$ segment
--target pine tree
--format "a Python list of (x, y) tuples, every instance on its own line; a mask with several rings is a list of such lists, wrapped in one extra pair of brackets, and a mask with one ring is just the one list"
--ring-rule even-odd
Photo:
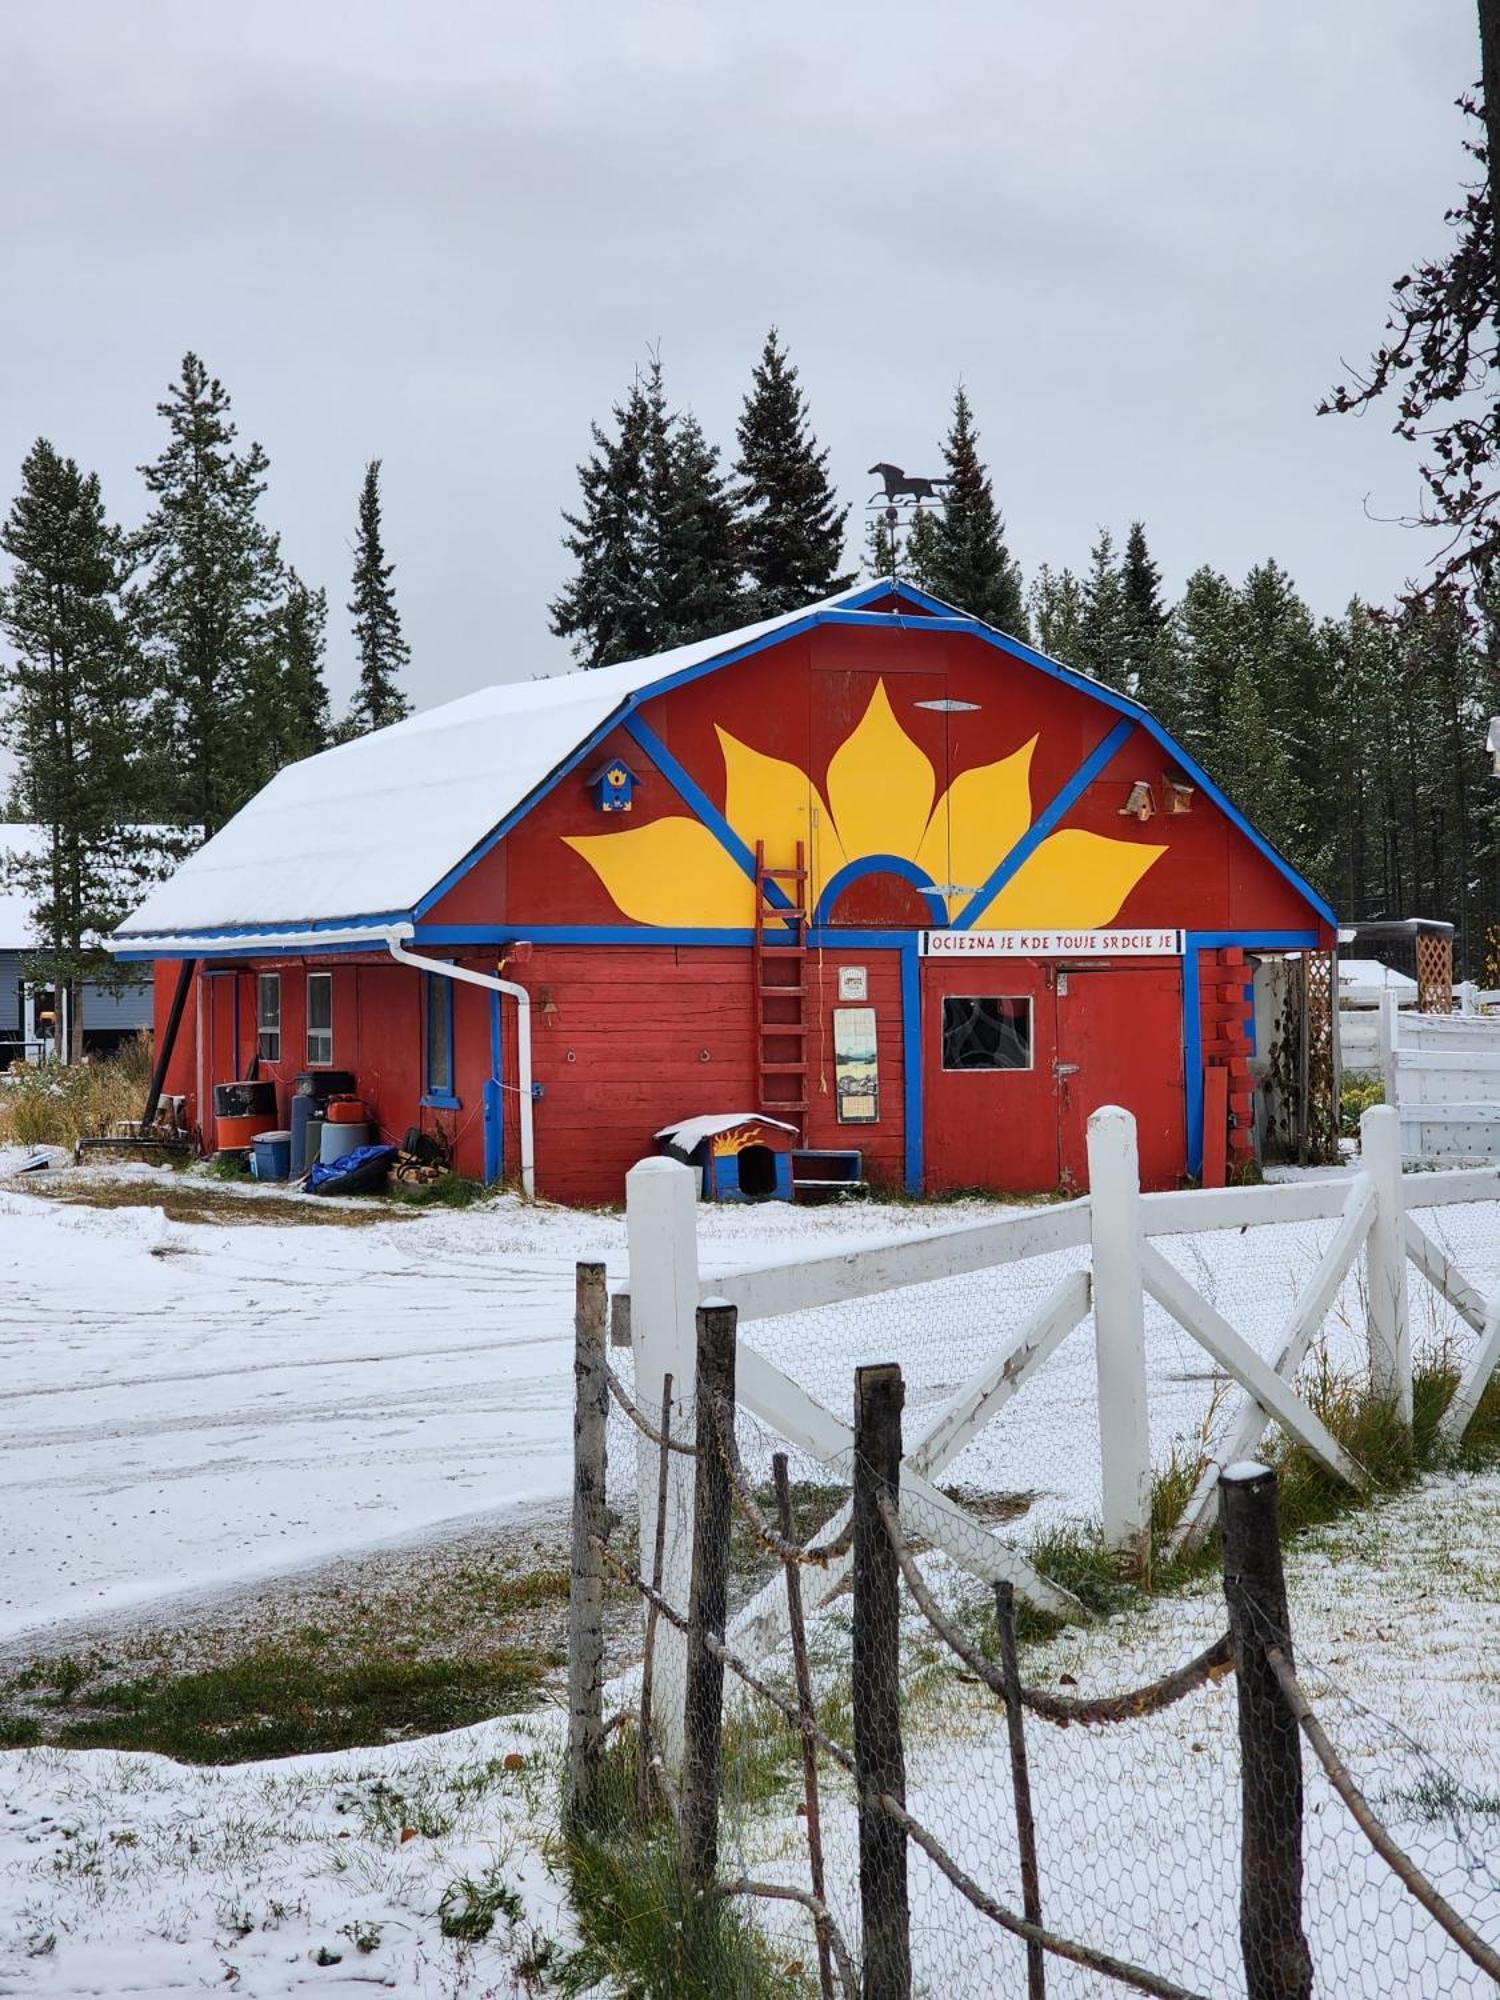
[(145, 683), (122, 606), (128, 561), (125, 539), (106, 517), (98, 479), (39, 438), (24, 461), (21, 490), (0, 530), (0, 545), (13, 561), (11, 581), (0, 594), (0, 624), (15, 655), (4, 663), (3, 739), (16, 760), (12, 809), (45, 831), (42, 851), (13, 858), (4, 873), (35, 907), (33, 974), (70, 994), (71, 1061), (82, 1058), (84, 982), (118, 985), (120, 975), (98, 941), (120, 922), (154, 861), (133, 821), (143, 803), (146, 776), (140, 759)]
[(227, 393), (191, 351), (159, 412), (168, 422), (169, 440), (159, 459), (141, 469), (154, 505), (137, 543), (147, 574), (131, 606), (159, 691), (159, 725), (174, 775), (166, 816), (211, 835), (255, 790), (262, 774), (258, 738), (269, 722), (261, 703), (268, 680), (266, 658), (283, 589), (278, 542), (257, 517), (269, 463), (258, 443), (239, 450)]
[(309, 588), (293, 569), (288, 572), (286, 593), (277, 612), (275, 662), (279, 720), (270, 775), (286, 764), (315, 754), (329, 744), (331, 734), (328, 693), (323, 672), (327, 610), (326, 590)]
[(1029, 636), (1021, 575), (1005, 544), (1005, 523), (996, 505), (990, 477), (978, 453), (979, 438), (966, 392), (961, 383), (955, 392), (951, 427), (942, 447), (947, 470), (946, 507), (934, 517), (933, 547), (922, 563), (925, 587), (952, 605), (1023, 641)]
[(1227, 578), (1205, 565), (1189, 576), (1183, 596), (1170, 614), (1151, 694), (1152, 711), (1194, 759), (1213, 772), (1225, 729), (1239, 641), (1237, 594)]
[(849, 508), (840, 506), (827, 472), (829, 452), (819, 449), (811, 430), (806, 400), (776, 328), (771, 327), (737, 425), (739, 453), (734, 470), (741, 483), (736, 492), (740, 558), (746, 578), (749, 616), (772, 617), (845, 588), (854, 579), (839, 572)]
[(898, 565), (897, 543), (882, 511), (872, 519), (867, 530), (865, 544), (865, 566), (871, 575), (884, 578), (893, 578), (897, 575)]
[(1136, 520), (1129, 528), (1121, 571), (1123, 601), (1121, 627), (1123, 685), (1127, 692), (1144, 699), (1167, 615), (1161, 596), (1160, 572), (1149, 553), (1143, 524)]
[(1044, 563), (1037, 571), (1028, 594), (1030, 620), (1040, 649), (1051, 659), (1081, 670), (1084, 603), (1082, 586), (1069, 568), (1054, 570)]
[(573, 642), (573, 653), (589, 668), (646, 656), (654, 649), (654, 608), (647, 585), (648, 467), (655, 414), (639, 375), (624, 400), (613, 408), (613, 436), (596, 422), (590, 426), (594, 450), (578, 468), (581, 510), (562, 515), (570, 531), (563, 539), (576, 564), (575, 576), (548, 608), (552, 633)]
[(386, 561), (383, 542), (379, 482), (381, 460), (368, 462), (360, 494), (352, 597), (348, 605), (359, 658), (359, 674), (345, 735), (358, 735), (398, 722), (411, 713), (411, 704), (401, 685), (401, 677), (410, 660), (410, 650), (404, 639), (392, 584), (395, 564)]
[(651, 543), (649, 571), (655, 602), (653, 652), (727, 631), (746, 619), (738, 582), (739, 569), (734, 508), (715, 448), (709, 445), (696, 418), (690, 412), (669, 418), (662, 409), (662, 422), (653, 422), (649, 487)]
[(1127, 617), (1124, 579), (1109, 530), (1102, 527), (1091, 551), (1090, 570), (1082, 585), (1082, 616), (1079, 642), (1081, 670), (1111, 687), (1123, 690), (1127, 687)]

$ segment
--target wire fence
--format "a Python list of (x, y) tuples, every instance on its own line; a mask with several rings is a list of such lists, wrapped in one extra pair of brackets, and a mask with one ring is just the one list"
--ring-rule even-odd
[[(804, 1452), (735, 1405), (733, 1309), (701, 1311), (697, 1399), (651, 1398), (603, 1343), (602, 1305), (580, 1314), (580, 1394), (596, 1401), (600, 1458), (584, 1480), (574, 1558), (605, 1592), (639, 1604), (647, 1621), (644, 1663), (615, 1681), (606, 1718), (601, 1674), (574, 1738), (573, 1795), (588, 1820), (630, 1843), (638, 1871), (679, 1911), (680, 1990), (732, 1995), (1108, 1996), (1122, 1992), (1290, 2000), (1306, 1994), (1443, 1996), (1494, 1993), (1500, 1965), (1487, 1939), (1500, 1937), (1500, 1787), (1485, 1685), (1459, 1660), (1417, 1728), (1373, 1697), (1366, 1658), (1309, 1658), (1288, 1628), (1270, 1475), (1242, 1483), (1260, 1511), (1237, 1542), (1226, 1520), (1225, 1600), (1187, 1599), (1163, 1631), (1137, 1642), (1110, 1623), (1074, 1629), (1047, 1649), (1048, 1685), (1021, 1684), (1012, 1593), (975, 1577), (1016, 1479), (974, 1479), (996, 1511), (970, 1510), (971, 1549), (952, 1553), (953, 1519), (927, 1520), (922, 1495), (900, 1489), (903, 1433), (943, 1391), (920, 1346), (911, 1367), (849, 1369), (843, 1396), (857, 1448), (836, 1462)], [(692, 1573), (685, 1590), (663, 1591), (661, 1526), (674, 1508), (691, 1524)], [(973, 1287), (957, 1281), (930, 1288), (934, 1323)], [(762, 1654), (756, 1608), (776, 1603), (782, 1638)], [(833, 1402), (834, 1363), (818, 1348), (819, 1394)]]

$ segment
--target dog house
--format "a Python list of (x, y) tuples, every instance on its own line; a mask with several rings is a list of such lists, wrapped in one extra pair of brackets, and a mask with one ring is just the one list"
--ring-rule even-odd
[(743, 1112), (694, 1118), (665, 1128), (654, 1135), (665, 1154), (693, 1166), (699, 1173), (702, 1198), (715, 1202), (792, 1200), (792, 1150), (798, 1139), (797, 1126), (756, 1113)]

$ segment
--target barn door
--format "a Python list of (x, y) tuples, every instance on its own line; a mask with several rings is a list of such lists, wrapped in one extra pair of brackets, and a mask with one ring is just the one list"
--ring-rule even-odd
[(1186, 1171), (1186, 1151), (1181, 972), (1179, 966), (1072, 965), (1056, 968), (1056, 1070), (1059, 1087), (1059, 1131), (1063, 1182), (1081, 1191), (1087, 1187), (1086, 1123), (1092, 1111), (1106, 1104), (1121, 1105), (1136, 1118), (1142, 1186), (1158, 1189), (1176, 1186)]
[(924, 1184), (929, 1193), (978, 1188), (1017, 1192), (1053, 1190), (1059, 1179), (1055, 1016), (1050, 967), (1039, 961), (1018, 958), (953, 960), (940, 958), (923, 960)]

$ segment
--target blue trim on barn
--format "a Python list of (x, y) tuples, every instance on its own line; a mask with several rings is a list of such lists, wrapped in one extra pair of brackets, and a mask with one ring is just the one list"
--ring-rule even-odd
[(1135, 722), (1126, 718), (1115, 726), (1072, 774), (963, 909), (952, 926), (956, 930), (970, 930), (998, 893), (1016, 874), (1134, 733)]
[(485, 1081), (482, 1091), (482, 1104), (484, 1155), (484, 1177), (487, 1184), (493, 1185), (503, 1178), (504, 1160), (503, 1069), (503, 1035), (500, 994), (492, 991), (489, 995), (489, 1017), (491, 1074)]
[(813, 926), (828, 924), (832, 911), (845, 890), (855, 882), (873, 874), (892, 874), (916, 887), (923, 896), (934, 919), (934, 927), (941, 928), (948, 922), (944, 898), (933, 883), (930, 875), (915, 862), (889, 853), (866, 856), (846, 864), (829, 879), (812, 914)]

